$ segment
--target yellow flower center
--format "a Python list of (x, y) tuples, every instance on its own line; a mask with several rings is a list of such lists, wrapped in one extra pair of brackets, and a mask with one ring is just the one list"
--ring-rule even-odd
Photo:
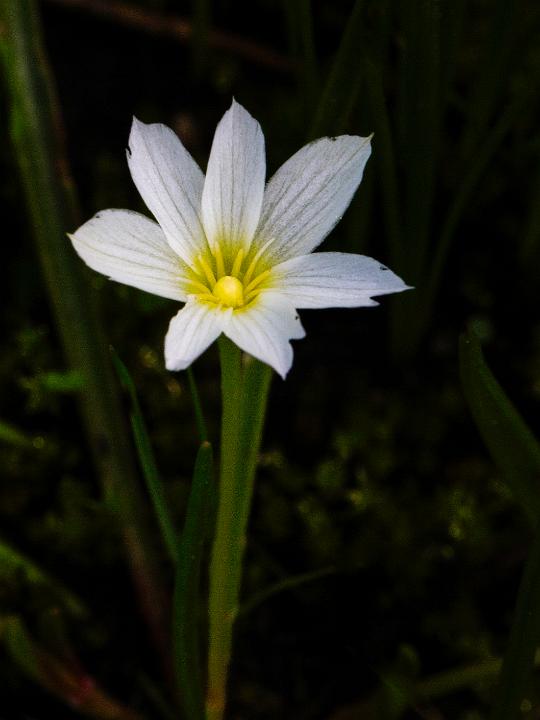
[(242, 284), (238, 278), (228, 275), (226, 275), (219, 279), (216, 283), (213, 289), (213, 293), (219, 301), (223, 303), (223, 305), (234, 308), (242, 306), (244, 303), (244, 289)]
[(190, 273), (192, 290), (200, 300), (228, 308), (235, 309), (245, 307), (251, 303), (268, 283), (270, 272), (267, 262), (262, 258), (266, 245), (258, 250), (250, 249), (246, 255), (242, 249), (233, 257), (224, 257), (220, 247), (216, 246), (196, 258)]

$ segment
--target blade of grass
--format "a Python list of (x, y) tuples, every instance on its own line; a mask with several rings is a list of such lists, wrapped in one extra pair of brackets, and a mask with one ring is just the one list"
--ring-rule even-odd
[(474, 332), (470, 331), (460, 337), (460, 373), (464, 394), (476, 424), (493, 460), (499, 469), (502, 478), (527, 516), (534, 529), (540, 520), (540, 446), (527, 426), (491, 372), (484, 359), (479, 340)]
[(81, 619), (87, 617), (89, 613), (82, 601), (78, 598), (59, 581), (44, 571), (32, 560), (2, 540), (0, 540), (0, 576), (5, 580), (6, 575), (16, 574), (23, 575), (30, 584), (46, 587), (63, 607), (72, 615)]
[(66, 232), (76, 224), (74, 193), (62, 141), (62, 126), (56, 93), (45, 50), (37, 5), (34, 0), (5, 0), (0, 6), (1, 33), (0, 47), (10, 99), (10, 131), (38, 251), (58, 331), (70, 366), (79, 372), (84, 381), (84, 390), (81, 394), (81, 414), (107, 502), (118, 516), (139, 598), (154, 639), (166, 666), (171, 664), (166, 627), (166, 602), (157, 575), (158, 564), (151, 552), (145, 512), (131, 451), (131, 447), (105, 342), (81, 264), (66, 239)]
[(36, 683), (61, 700), (69, 707), (76, 708), (78, 712), (97, 720), (141, 720), (140, 716), (130, 709), (122, 705), (103, 691), (92, 677), (85, 672), (64, 663), (36, 643), (19, 617), (12, 615), (0, 619), (0, 637), (13, 661)]
[(536, 649), (540, 641), (540, 533), (537, 529), (521, 581), (508, 646), (504, 658), (501, 673), (493, 702), (490, 720), (511, 720), (522, 716), (520, 706), (525, 697), (533, 669)]
[(367, 92), (375, 134), (374, 147), (378, 173), (380, 177), (383, 203), (383, 216), (386, 227), (386, 231), (390, 256), (396, 268), (400, 268), (403, 264), (404, 248), (401, 231), (402, 225), (395, 157), (391, 127), (383, 90), (380, 67), (366, 57), (364, 62)]
[(520, 260), (524, 269), (529, 272), (531, 268), (538, 267), (538, 259), (540, 259), (540, 158), (537, 153), (537, 159), (538, 167), (532, 185), (531, 199), (529, 205), (529, 211), (525, 227), (520, 245)]
[(17, 447), (31, 449), (35, 449), (33, 443), (32, 438), (10, 423), (0, 420), (0, 442)]
[(364, 0), (356, 0), (352, 10), (333, 64), (312, 123), (308, 133), (308, 139), (314, 139), (326, 134), (339, 132), (347, 117), (347, 110), (350, 110), (358, 94), (362, 77), (361, 66), (361, 54), (358, 50), (361, 46), (363, 29), (363, 12)]
[(403, 257), (407, 261), (403, 268), (407, 273), (407, 282), (417, 284), (425, 264), (430, 233), (431, 215), (435, 186), (435, 172), (438, 160), (440, 137), (441, 111), (440, 84), (440, 17), (438, 0), (412, 0), (401, 4), (404, 36), (404, 48), (401, 71), (401, 95), (398, 109), (401, 120), (400, 145), (402, 149), (405, 172), (404, 183), (404, 225), (406, 236), (407, 253)]
[[(240, 454), (242, 461), (242, 472), (246, 488), (252, 487), (261, 443), (269, 390), (272, 377), (272, 371), (270, 367), (246, 354), (243, 359), (243, 385), (241, 414), (242, 422), (239, 436)], [(250, 505), (252, 496), (246, 493), (243, 499)]]
[(321, 569), (286, 578), (275, 583), (255, 594), (241, 605), (238, 613), (238, 617), (244, 617), (272, 597), (286, 590), (297, 588), (337, 573), (338, 569), (334, 565)]
[(300, 89), (303, 95), (306, 115), (311, 117), (319, 90), (319, 83), (318, 70), (313, 33), (313, 17), (311, 5), (311, 0), (283, 0), (283, 5), (288, 23), (291, 48), (294, 60), (297, 61), (297, 72)]
[(538, 529), (540, 518), (540, 446), (486, 365), (478, 338), (471, 331), (460, 338), (460, 368), (464, 392), (474, 418), (493, 459), (507, 484), (527, 515), (536, 534), (522, 578), (507, 651), (504, 658), (501, 673), (490, 716), (491, 720), (510, 720), (519, 716), (521, 703), (524, 697), (534, 663), (536, 647), (540, 641), (540, 533)]
[[(440, 0), (413, 0), (399, 4), (403, 37), (403, 48), (399, 70), (399, 87), (397, 109), (397, 142), (403, 167), (402, 214), (403, 227), (402, 247), (396, 269), (413, 287), (421, 286), (426, 267), (433, 221), (433, 205), (436, 189), (436, 173), (439, 157), (443, 100), (441, 96), (440, 15)], [(392, 303), (391, 326), (391, 343), (395, 357), (410, 357), (415, 351), (417, 338), (411, 331), (419, 307), (419, 299), (417, 293), (410, 293), (409, 296)]]
[(209, 519), (212, 513), (213, 487), (213, 462), (211, 445), (206, 440), (200, 446), (196, 460), (191, 491), (183, 530), (180, 541), (175, 582), (173, 632), (177, 681), (183, 706), (187, 720), (205, 720), (204, 687), (201, 675), (200, 628), (200, 579), (204, 547), (208, 534)]
[(134, 441), (142, 471), (158, 522), (164, 543), (171, 560), (175, 565), (178, 554), (178, 536), (168, 509), (168, 502), (150, 441), (134, 383), (126, 367), (111, 345), (111, 357), (122, 386), (128, 395), (130, 407), (129, 414)]
[(208, 440), (208, 433), (206, 423), (205, 421), (199, 394), (192, 368), (190, 366), (187, 370), (188, 381), (194, 409), (196, 422), (200, 441), (203, 442)]
[(525, 99), (519, 98), (508, 106), (493, 129), (474, 155), (459, 187), (443, 223), (441, 232), (435, 248), (433, 264), (430, 269), (429, 279), (423, 304), (431, 304), (434, 300), (447, 256), (457, 229), (465, 211), (470, 202), (477, 187), (490, 162), (510, 130), (515, 120), (523, 109)]
[(516, 4), (515, 0), (497, 0), (492, 10), (490, 28), (486, 34), (484, 47), (480, 51), (481, 58), (477, 65), (478, 69), (478, 76), (471, 84), (471, 98), (467, 106), (469, 110), (468, 122), (462, 137), (460, 155), (464, 160), (473, 151), (475, 145), (484, 134), (490, 123), (498, 100), (506, 85), (512, 64), (510, 61), (514, 42)]

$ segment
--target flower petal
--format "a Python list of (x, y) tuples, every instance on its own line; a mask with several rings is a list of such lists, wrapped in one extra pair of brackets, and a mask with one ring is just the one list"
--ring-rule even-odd
[(309, 253), (320, 244), (341, 218), (349, 204), (362, 178), (365, 165), (371, 153), (370, 139), (356, 136), (341, 136), (334, 138), (322, 138), (305, 146), (288, 160), (269, 181), (265, 191), (261, 218), (257, 233), (256, 242), (259, 247), (272, 240), (267, 252), (275, 261), (280, 262), (295, 256)]
[(143, 200), (162, 228), (170, 245), (186, 263), (190, 264), (193, 255), (199, 253), (207, 246), (200, 218), (200, 206), (204, 181), (203, 173), (174, 132), (163, 124), (145, 124), (134, 118), (129, 140), (128, 163), (133, 180)]
[(221, 334), (223, 324), (230, 315), (231, 311), (223, 311), (214, 308), (193, 298), (188, 300), (186, 304), (171, 321), (165, 340), (165, 361), (167, 370), (176, 371), (185, 369), (207, 349), (217, 338)]
[(296, 257), (274, 267), (271, 274), (275, 279), (275, 289), (287, 297), (295, 308), (317, 308), (371, 306), (379, 304), (371, 300), (372, 296), (400, 292), (409, 288), (401, 279), (386, 267), (374, 259), (362, 255), (334, 252), (327, 252)]
[(265, 158), (264, 137), (259, 124), (244, 108), (233, 100), (231, 107), (225, 114), (216, 129), (208, 165), (202, 198), (202, 218), (207, 237), (211, 247), (219, 243), (226, 256), (233, 256), (242, 248), (247, 251), (259, 221), (263, 197), (266, 167)]
[(297, 313), (291, 303), (276, 293), (267, 291), (261, 293), (253, 304), (244, 309), (233, 312), (228, 323), (223, 330), (226, 335), (243, 350), (253, 356), (272, 367), (284, 378), (292, 365), (293, 351), (289, 340), (303, 338), (305, 333)]
[(181, 259), (171, 250), (161, 229), (158, 224), (138, 213), (126, 210), (106, 210), (98, 213), (83, 225), (73, 234), (69, 236), (77, 253), (89, 267), (121, 283), (135, 287), (160, 296), (181, 301), (186, 301), (184, 268)]

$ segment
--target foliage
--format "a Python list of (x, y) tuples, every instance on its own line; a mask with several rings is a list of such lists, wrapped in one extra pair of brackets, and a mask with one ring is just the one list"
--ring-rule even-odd
[[(464, 720), (489, 716), (495, 691), (509, 715), (537, 716), (540, 697), (529, 677), (536, 643), (528, 609), (537, 606), (537, 498), (540, 401), (539, 178), (538, 104), (540, 11), (536, 2), (439, 0), (269, 3), (193, 0), (193, 36), (186, 36), (175, 14), (189, 10), (169, 0), (141, 0), (107, 4), (45, 0), (39, 4), (51, 72), (64, 122), (66, 149), (85, 217), (104, 207), (139, 207), (123, 155), (132, 115), (173, 126), (204, 168), (214, 124), (234, 96), (262, 122), (273, 172), (309, 135), (375, 132), (374, 149), (360, 193), (326, 245), (379, 257), (417, 289), (406, 296), (382, 299), (381, 308), (302, 314), (308, 337), (295, 345), (295, 363), (286, 383), (276, 380), (271, 390), (269, 415), (255, 485), (231, 685), (230, 717), (320, 719), (446, 717)], [(124, 551), (125, 527), (141, 524), (160, 593), (171, 598), (175, 572), (172, 527), (183, 528), (199, 439), (191, 395), (192, 377), (165, 372), (161, 350), (171, 304), (72, 268), (62, 234), (73, 229), (72, 204), (54, 216), (56, 246), (45, 248), (48, 194), (30, 210), (23, 194), (49, 187), (41, 175), (19, 175), (21, 156), (49, 169), (58, 159), (47, 136), (21, 146), (26, 119), (0, 112), (0, 129), (16, 141), (2, 143), (0, 197), (6, 208), (3, 351), (0, 357), (0, 667), (2, 708), (16, 708), (12, 717), (177, 717), (178, 699), (170, 662), (172, 648), (160, 646), (130, 575), (138, 557)], [(218, 352), (214, 347), (197, 364), (197, 421), (214, 446), (219, 438)], [(121, 511), (102, 486), (107, 469), (95, 469), (95, 433), (105, 423), (122, 448), (115, 477), (128, 476), (134, 492), (121, 483), (115, 499), (126, 502)], [(100, 363), (108, 363), (107, 343), (114, 345), (125, 364), (124, 397), (117, 377), (107, 369), (109, 395), (96, 392), (81, 421), (77, 403)], [(15, 75), (5, 17), (0, 33), (4, 62), (3, 108), (14, 110), (13, 91), (24, 97), (29, 81)], [(88, 356), (80, 339), (93, 324), (85, 292), (95, 299), (105, 345)], [(145, 438), (144, 479), (128, 429), (130, 420)], [(65, 269), (50, 280), (50, 260), (62, 255)], [(158, 606), (168, 630), (171, 614), (165, 603)], [(461, 386), (457, 339), (469, 327), (461, 348)], [(477, 338), (483, 343), (492, 371), (484, 364)], [(503, 693), (510, 680), (519, 697)], [(58, 306), (70, 311), (58, 325)]]

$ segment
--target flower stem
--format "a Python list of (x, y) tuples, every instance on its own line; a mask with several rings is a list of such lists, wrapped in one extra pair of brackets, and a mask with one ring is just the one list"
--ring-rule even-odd
[(259, 450), (271, 376), (271, 368), (249, 357), (243, 365), (240, 349), (223, 337), (220, 341), (220, 354), (222, 373), (222, 404), (221, 463), (218, 510), (210, 570), (209, 611), (209, 638), (207, 720), (221, 720), (225, 709), (227, 677), (231, 653), (233, 625), (237, 614), (247, 525), (252, 495), (257, 455)]

